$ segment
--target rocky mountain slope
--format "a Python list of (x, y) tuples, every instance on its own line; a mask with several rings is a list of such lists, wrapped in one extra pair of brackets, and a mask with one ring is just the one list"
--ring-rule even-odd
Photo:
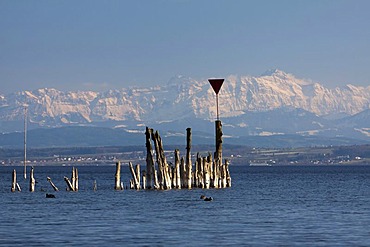
[[(215, 95), (207, 80), (198, 80), (179, 76), (171, 79), (167, 85), (147, 88), (132, 87), (102, 92), (83, 91), (71, 92), (64, 92), (54, 89), (40, 89), (32, 91), (22, 91), (0, 96), (0, 132), (23, 130), (24, 105), (27, 105), (30, 128), (82, 125), (111, 127), (118, 126), (130, 130), (147, 125), (163, 126), (174, 129), (178, 126), (197, 124), (194, 128), (209, 129), (205, 124), (215, 119), (216, 114)], [(370, 87), (362, 87), (350, 85), (340, 88), (329, 89), (319, 83), (297, 78), (293, 75), (279, 70), (271, 70), (258, 77), (246, 76), (230, 76), (226, 78), (219, 95), (220, 115), (226, 126), (233, 134), (268, 135), (293, 133), (298, 134), (305, 134), (332, 133), (329, 135), (344, 135), (340, 132), (345, 129), (346, 133), (355, 133), (370, 139), (369, 113), (370, 105)], [(346, 116), (345, 121), (337, 121), (338, 116)]]

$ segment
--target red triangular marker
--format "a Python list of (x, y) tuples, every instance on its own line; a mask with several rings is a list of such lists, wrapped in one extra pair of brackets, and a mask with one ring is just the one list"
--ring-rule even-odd
[(212, 87), (216, 94), (218, 94), (221, 87), (224, 81), (224, 79), (208, 79), (208, 80), (210, 83)]

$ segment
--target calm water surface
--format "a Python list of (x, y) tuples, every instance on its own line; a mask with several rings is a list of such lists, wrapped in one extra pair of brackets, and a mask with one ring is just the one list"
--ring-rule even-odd
[[(0, 232), (0, 246), (181, 246), (334, 246), (370, 246), (370, 166), (342, 167), (338, 166), (324, 167), (261, 167), (231, 166), (232, 188), (203, 190), (136, 191), (132, 190), (113, 191), (115, 166), (79, 167), (80, 192), (66, 192), (63, 176), (71, 176), (72, 167), (36, 167), (35, 169), (35, 176), (38, 181), (36, 193), (28, 193), (28, 185), (22, 176), (23, 167), (16, 167), (19, 183), (24, 191), (15, 193), (10, 193), (12, 167), (0, 167), (0, 205), (1, 209)], [(61, 191), (55, 193), (45, 179), (49, 175)], [(125, 183), (130, 177), (128, 167), (124, 166), (122, 170), (122, 179)], [(46, 199), (41, 187), (56, 195), (56, 199)], [(199, 199), (202, 194), (213, 197), (214, 201), (206, 202)], [(97, 181), (98, 191), (93, 191), (93, 180)]]

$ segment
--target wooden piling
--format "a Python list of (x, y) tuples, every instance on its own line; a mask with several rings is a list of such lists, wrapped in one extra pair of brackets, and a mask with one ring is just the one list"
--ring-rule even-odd
[[(186, 156), (180, 158), (179, 151), (177, 148), (174, 153), (175, 160), (173, 165), (167, 163), (162, 141), (158, 131), (153, 132), (153, 129), (146, 128), (147, 166), (146, 174), (143, 174), (143, 186), (146, 188), (152, 188), (149, 184), (153, 183), (155, 189), (185, 188), (190, 189), (194, 187), (210, 189), (208, 188), (223, 188), (231, 186), (231, 179), (228, 167), (228, 162), (222, 163), (222, 124), (219, 119), (215, 121), (215, 130), (216, 148), (213, 159), (210, 152), (207, 157), (202, 158), (198, 152), (193, 171), (193, 165), (191, 159), (191, 138), (192, 140), (191, 128), (186, 128)], [(132, 167), (131, 166), (133, 178), (132, 181), (133, 187), (137, 187), (136, 184), (141, 182), (136, 180), (140, 177), (137, 169), (136, 175)], [(153, 142), (158, 170), (157, 172), (154, 161), (151, 139)], [(151, 175), (151, 180), (148, 179)]]
[(226, 187), (231, 187), (231, 178), (229, 168), (229, 162), (226, 158), (225, 162), (226, 176)]
[(59, 191), (59, 190), (52, 181), (50, 177), (47, 177), (47, 180), (50, 184), (54, 190), (55, 191)]
[(73, 168), (74, 170), (74, 175), (75, 177), (73, 187), (74, 187), (74, 191), (78, 191), (79, 189), (79, 183), (78, 170), (77, 168)]
[(157, 131), (154, 133), (152, 133), (151, 137), (154, 144), (154, 147), (156, 155), (156, 161), (158, 169), (158, 174), (157, 172), (159, 187), (160, 185), (160, 189), (164, 189), (164, 178), (165, 180), (163, 165), (161, 158), (157, 136), (159, 136), (158, 132)]
[(159, 149), (159, 153), (161, 158), (162, 165), (164, 178), (164, 188), (167, 189), (171, 189), (172, 187), (172, 185), (170, 173), (170, 168), (167, 162), (166, 157), (164, 153), (163, 143), (161, 138), (158, 132), (156, 132), (157, 134), (156, 138), (158, 142)]
[(220, 187), (225, 188), (226, 188), (227, 181), (226, 178), (226, 166), (224, 165), (222, 165), (221, 168), (222, 169), (221, 174), (221, 182), (222, 186)]
[(138, 163), (135, 168), (136, 170), (136, 177), (138, 181), (137, 182), (137, 189), (141, 189), (141, 179), (140, 166)]
[(146, 148), (147, 152), (146, 161), (146, 187), (147, 189), (151, 189), (154, 185), (154, 173), (155, 167), (154, 163), (152, 146), (151, 141), (151, 137), (153, 130), (147, 127), (146, 128), (146, 133), (145, 131), (146, 139)]
[(191, 143), (192, 137), (191, 132), (191, 128), (188, 128), (186, 129), (187, 133), (186, 144), (187, 142), (186, 151), (186, 180), (187, 178), (186, 184), (188, 189), (191, 189), (192, 187), (192, 170), (191, 153)]
[(75, 184), (76, 178), (75, 169), (73, 166), (72, 168), (71, 181), (70, 179), (72, 186), (72, 191), (75, 191)]
[(142, 177), (142, 188), (145, 189), (146, 189), (147, 178), (146, 177), (146, 170), (144, 170), (142, 174), (143, 174)]
[(121, 165), (120, 161), (117, 161), (116, 164), (115, 182), (115, 186), (114, 189), (117, 190), (123, 190), (123, 186), (121, 186), (121, 182), (120, 178), (121, 174)]
[(12, 181), (11, 192), (15, 192), (17, 188), (16, 187), (17, 182), (16, 181), (16, 171), (14, 168), (12, 175)]
[(222, 129), (222, 124), (220, 120), (216, 120), (215, 123), (215, 134), (216, 140), (215, 138), (216, 144), (216, 150), (214, 156), (216, 161), (218, 158), (222, 163), (222, 134), (223, 136)]
[(30, 192), (34, 192), (35, 190), (35, 186), (36, 182), (34, 176), (34, 167), (32, 166), (30, 170), (30, 185), (29, 190)]
[(67, 185), (67, 190), (72, 191), (74, 191), (73, 185), (72, 184), (68, 177), (64, 176), (64, 179)]
[(175, 159), (175, 164), (174, 175), (175, 179), (174, 187), (178, 189), (182, 188), (181, 187), (181, 182), (180, 165), (180, 156), (179, 151), (177, 148), (174, 153)]
[(154, 177), (154, 188), (156, 189), (160, 189), (161, 188), (158, 181), (158, 176), (157, 171), (158, 170), (154, 169), (154, 175), (153, 173)]
[(181, 157), (180, 164), (180, 174), (181, 180), (180, 178), (181, 182), (181, 188), (186, 188), (185, 183), (186, 185), (186, 170), (185, 161), (183, 157)]
[(21, 188), (18, 182), (16, 184), (17, 191), (21, 192)]
[(205, 187), (204, 172), (204, 166), (203, 159), (200, 155), (198, 158), (199, 169), (198, 173), (199, 183), (199, 188), (203, 188), (202, 189)]
[(152, 138), (155, 148), (157, 165), (158, 167), (158, 179), (159, 185), (161, 189), (171, 189), (171, 185), (172, 183), (170, 178), (168, 165), (164, 153), (163, 144), (160, 136), (158, 131), (154, 132), (156, 133), (152, 133)]
[(130, 187), (136, 189), (136, 190), (140, 189), (140, 183), (137, 177), (137, 175), (135, 171), (131, 162), (129, 162), (129, 166), (131, 173), (133, 179), (131, 180), (130, 181)]

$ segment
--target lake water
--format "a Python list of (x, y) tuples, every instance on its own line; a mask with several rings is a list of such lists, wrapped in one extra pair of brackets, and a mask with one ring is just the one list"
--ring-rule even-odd
[[(79, 167), (80, 192), (66, 192), (63, 176), (71, 176), (72, 167), (36, 167), (35, 169), (35, 176), (38, 181), (36, 192), (32, 193), (28, 192), (28, 183), (22, 178), (23, 167), (16, 167), (18, 178), (23, 192), (10, 193), (12, 167), (0, 167), (0, 246), (176, 246), (329, 246), (370, 246), (370, 166), (280, 167), (264, 167), (230, 166), (233, 187), (227, 189), (150, 191), (137, 191), (131, 190), (113, 191), (115, 166)], [(49, 175), (61, 191), (55, 193), (45, 179)], [(122, 166), (122, 179), (125, 183), (130, 178), (128, 166)], [(56, 195), (55, 199), (45, 198), (45, 192), (40, 191), (41, 187)], [(203, 194), (214, 197), (214, 201), (208, 202), (198, 199)], [(98, 191), (93, 191), (93, 180), (97, 181)]]

